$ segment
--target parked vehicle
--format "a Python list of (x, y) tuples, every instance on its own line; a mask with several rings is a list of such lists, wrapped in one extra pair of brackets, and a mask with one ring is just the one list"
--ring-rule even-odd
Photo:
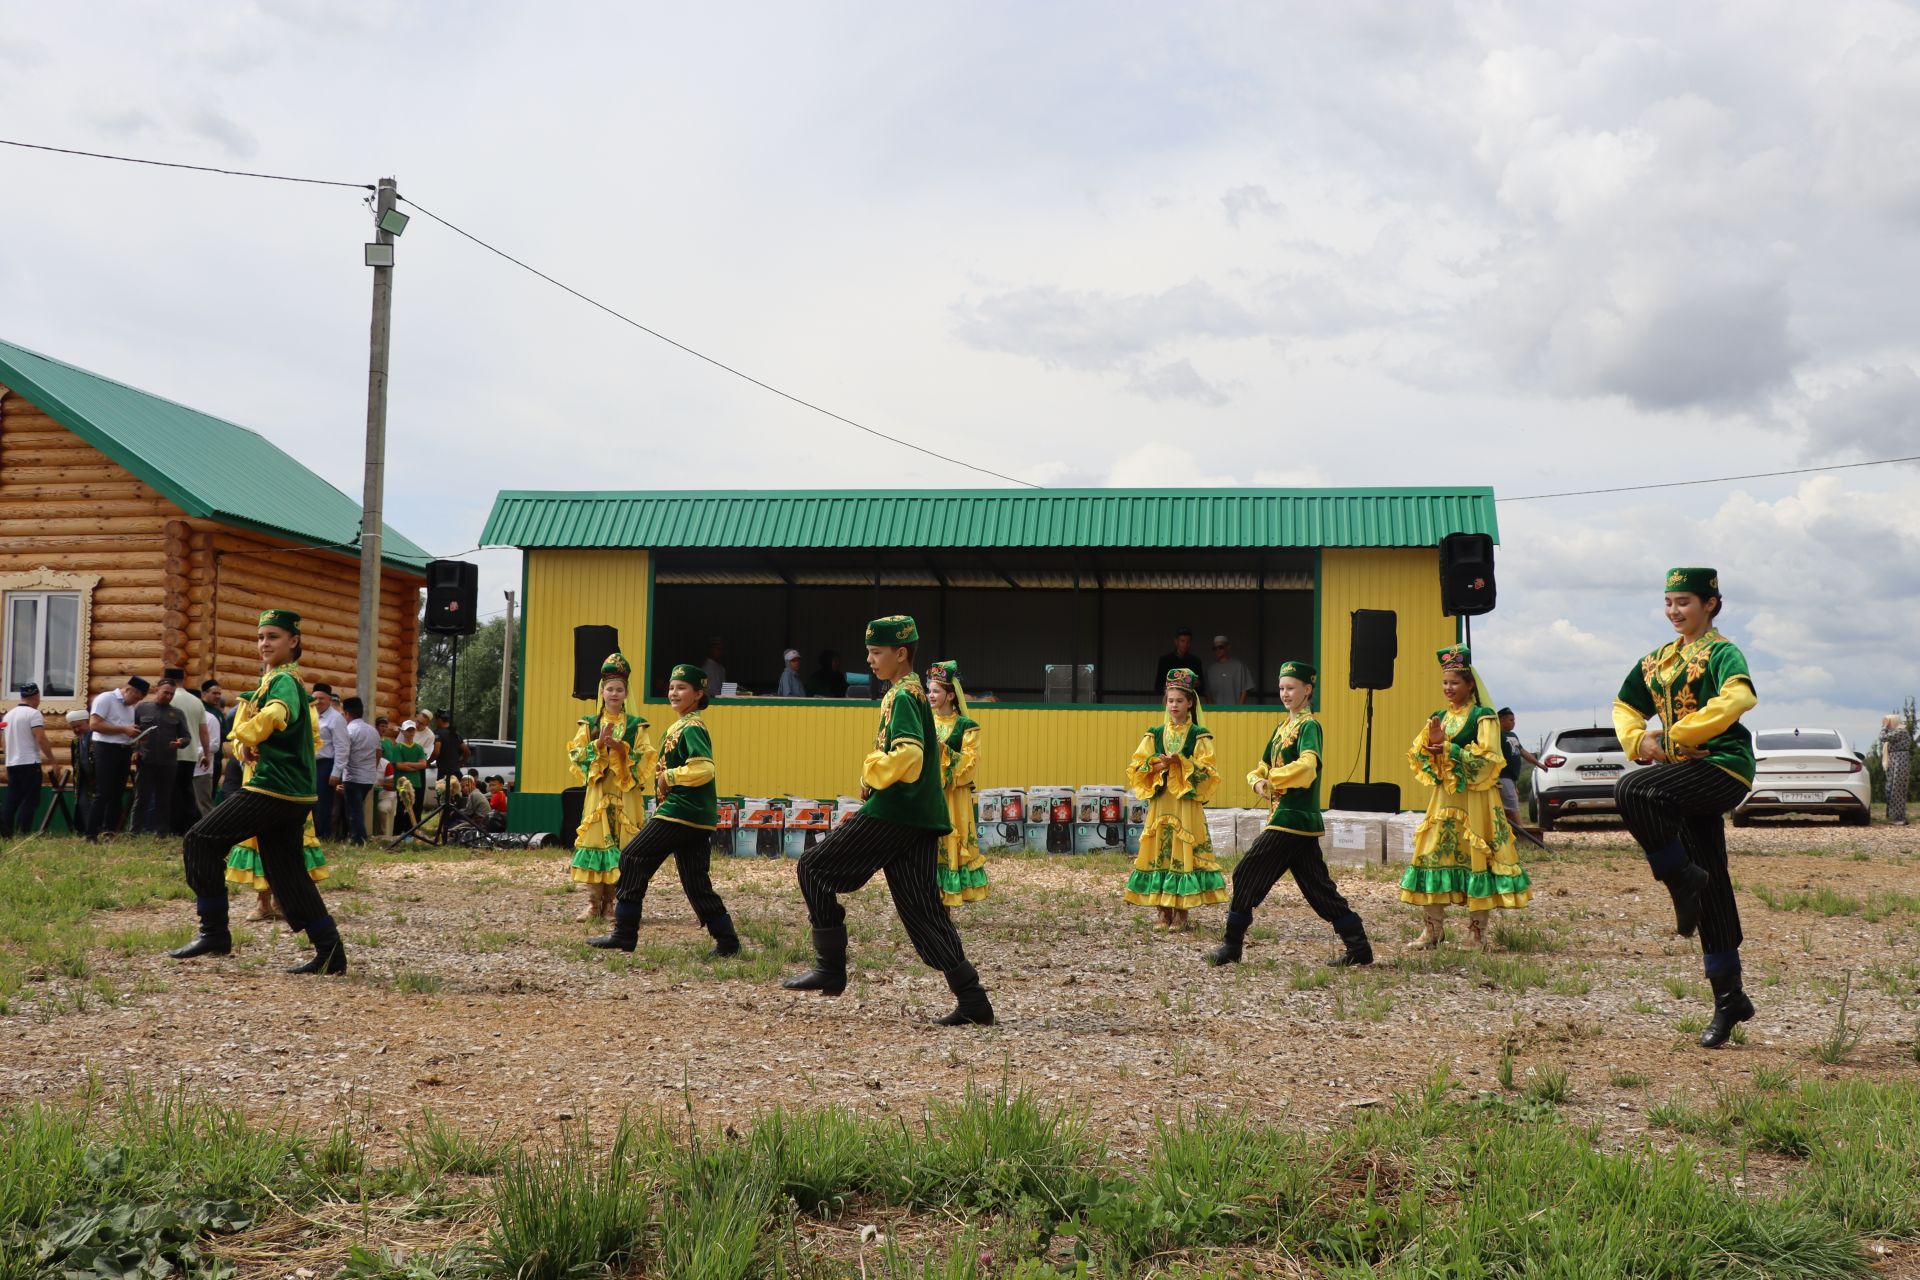
[(497, 775), (502, 777), (508, 790), (514, 790), (516, 779), (517, 743), (509, 740), (483, 739), (467, 739), (471, 754), (464, 766), (466, 770), (477, 770), (482, 779)]
[(1589, 727), (1558, 730), (1548, 735), (1539, 752), (1541, 765), (1532, 776), (1532, 821), (1543, 831), (1551, 831), (1558, 818), (1617, 813), (1614, 797), (1615, 784), (1629, 767), (1626, 755), (1612, 727)]
[(1734, 826), (1748, 826), (1753, 817), (1787, 814), (1837, 814), (1843, 825), (1865, 826), (1871, 822), (1871, 784), (1862, 755), (1851, 750), (1844, 736), (1836, 730), (1820, 728), (1760, 729), (1755, 735), (1756, 776), (1753, 789), (1733, 814)]

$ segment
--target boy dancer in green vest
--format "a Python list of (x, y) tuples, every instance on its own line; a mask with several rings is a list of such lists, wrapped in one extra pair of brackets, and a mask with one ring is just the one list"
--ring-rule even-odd
[(300, 615), (287, 610), (270, 609), (258, 615), (257, 646), (265, 670), (258, 691), (242, 696), (254, 711), (243, 720), (237, 718), (231, 735), (244, 759), (251, 757), (254, 767), (240, 794), (207, 813), (185, 836), (184, 857), (187, 879), (196, 896), (200, 932), (192, 941), (168, 954), (177, 959), (229, 954), (231, 945), (225, 872), (230, 849), (248, 838), (256, 836), (263, 872), (291, 930), (306, 932), (316, 954), (290, 973), (344, 974), (347, 962), (338, 931), (306, 866), (303, 838), (309, 813), (316, 799), (315, 728), (311, 697), (300, 678), (298, 663), (301, 656)]
[(1255, 792), (1275, 803), (1268, 825), (1235, 869), (1224, 940), (1206, 954), (1209, 963), (1217, 966), (1241, 960), (1244, 937), (1255, 911), (1281, 877), (1291, 871), (1302, 896), (1320, 918), (1332, 925), (1346, 949), (1329, 963), (1335, 967), (1372, 964), (1374, 956), (1362, 922), (1338, 890), (1328, 871), (1318, 840), (1324, 830), (1320, 801), (1319, 773), (1324, 749), (1322, 726), (1310, 708), (1318, 671), (1309, 664), (1290, 660), (1281, 665), (1277, 689), (1289, 713), (1271, 737), (1260, 762), (1247, 777)]
[(870, 622), (866, 632), (868, 665), (878, 679), (893, 682), (881, 704), (875, 747), (862, 764), (863, 808), (798, 860), (798, 881), (809, 912), (816, 958), (812, 969), (784, 980), (784, 988), (840, 996), (847, 984), (845, 912), (836, 895), (855, 890), (882, 871), (907, 934), (923, 962), (943, 972), (958, 1002), (952, 1012), (933, 1021), (937, 1026), (992, 1025), (994, 1011), (942, 902), (936, 870), (939, 838), (951, 830), (941, 778), (939, 744), (927, 697), (914, 665), (919, 633), (912, 617), (895, 615)]

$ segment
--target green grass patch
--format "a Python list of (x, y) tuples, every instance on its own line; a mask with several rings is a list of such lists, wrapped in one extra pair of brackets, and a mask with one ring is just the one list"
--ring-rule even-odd
[(414, 995), (423, 995), (438, 994), (444, 989), (445, 980), (438, 975), (415, 970), (403, 970), (395, 975), (393, 982), (393, 989), (401, 994)]

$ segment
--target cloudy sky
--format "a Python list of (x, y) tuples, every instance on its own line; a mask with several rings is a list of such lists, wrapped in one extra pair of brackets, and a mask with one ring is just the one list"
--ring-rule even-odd
[[(1912, 464), (1606, 497), (1523, 501), (1524, 496), (1920, 454), (1920, 17), (1903, 3), (1337, 4), (520, 5), (277, 0), (176, 7), (0, 1), (0, 136), (358, 182), (396, 174), (404, 195), (665, 332), (845, 414), (997, 470), (1050, 485), (1492, 484), (1502, 497), (1501, 609), (1475, 629), (1491, 681), (1534, 730), (1602, 713), (1629, 662), (1664, 637), (1658, 575), (1671, 562), (1718, 565), (1730, 597), (1724, 624), (1755, 663), (1766, 724), (1835, 724), (1858, 736), (1920, 685), (1920, 478)], [(367, 328), (366, 213), (356, 192), (162, 171), (0, 149), (0, 336), (254, 426), (352, 494), (359, 490)], [(437, 555), (471, 549), (497, 488), (935, 486), (991, 482), (821, 419), (643, 336), (419, 218), (399, 245), (390, 431), (389, 519)], [(485, 553), (484, 610), (518, 577), (514, 555)]]

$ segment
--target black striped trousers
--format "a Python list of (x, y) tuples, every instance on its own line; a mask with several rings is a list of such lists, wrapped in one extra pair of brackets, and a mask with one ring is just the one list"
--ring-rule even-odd
[(711, 831), (656, 818), (649, 820), (622, 850), (617, 891), (618, 903), (641, 908), (651, 879), (669, 856), (673, 857), (682, 888), (702, 924), (727, 916), (726, 907), (711, 882)]
[(1689, 760), (1634, 769), (1617, 783), (1615, 797), (1623, 821), (1645, 853), (1656, 878), (1662, 880), (1689, 861), (1707, 870), (1710, 879), (1702, 894), (1702, 912), (1699, 933), (1703, 954), (1710, 958), (1736, 952), (1744, 939), (1730, 877), (1723, 816), (1739, 804), (1750, 788), (1743, 782), (1706, 760)]
[(217, 936), (228, 933), (228, 901), (225, 871), (231, 847), (250, 837), (257, 837), (263, 871), (290, 929), (305, 932), (316, 945), (336, 941), (337, 935), (319, 891), (306, 869), (303, 844), (306, 815), (311, 811), (311, 802), (290, 801), (243, 790), (202, 817), (183, 838), (183, 856), (187, 881), (194, 892), (203, 931)]
[(836, 895), (860, 889), (878, 871), (884, 873), (896, 910), (917, 953), (926, 965), (948, 974), (967, 965), (962, 944), (939, 892), (936, 870), (939, 836), (935, 832), (855, 814), (798, 860), (797, 877), (814, 928), (844, 928), (845, 912)]
[(1343, 935), (1361, 923), (1339, 890), (1329, 872), (1317, 838), (1269, 829), (1261, 833), (1232, 874), (1233, 897), (1229, 907), (1229, 917), (1241, 916), (1250, 921), (1254, 912), (1281, 878), (1291, 871), (1304, 900), (1317, 915)]

